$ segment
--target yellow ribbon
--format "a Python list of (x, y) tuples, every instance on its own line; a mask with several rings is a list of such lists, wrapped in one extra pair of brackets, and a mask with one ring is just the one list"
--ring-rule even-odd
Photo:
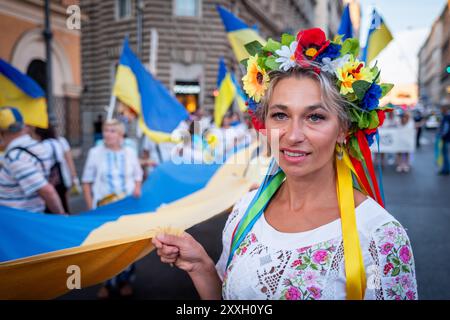
[(353, 167), (346, 150), (342, 147), (342, 159), (336, 157), (337, 177), (337, 190), (339, 206), (341, 217), (344, 251), (344, 256), (346, 279), (347, 299), (352, 300), (363, 300), (366, 286), (366, 279), (361, 249), (357, 227), (356, 220), (354, 199), (353, 184), (351, 172)]

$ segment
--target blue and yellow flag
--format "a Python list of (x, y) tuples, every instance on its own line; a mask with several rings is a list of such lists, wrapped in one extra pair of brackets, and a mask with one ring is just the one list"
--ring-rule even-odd
[(374, 8), (372, 13), (370, 26), (367, 39), (366, 45), (362, 53), (363, 54), (362, 58), (366, 63), (368, 65), (388, 44), (393, 38), (392, 34), (379, 14)]
[(246, 101), (248, 101), (248, 98), (242, 89), (234, 74), (235, 73), (231, 73), (231, 77), (234, 84), (236, 88), (236, 100), (238, 105), (241, 112), (246, 112), (247, 110), (247, 106)]
[(113, 94), (121, 101), (135, 111), (139, 116), (139, 124), (144, 133), (155, 142), (164, 142), (171, 141), (171, 133), (182, 121), (188, 118), (188, 112), (180, 102), (168, 92), (161, 82), (153, 78), (151, 74), (147, 71), (138, 58), (132, 51), (128, 43), (128, 39), (125, 38), (122, 53), (120, 59), (113, 90)]
[(44, 91), (40, 87), (32, 78), (22, 73), (11, 65), (6, 62), (2, 59), (0, 59), (0, 107), (7, 106), (16, 107), (21, 113), (24, 119), (24, 123), (31, 126), (43, 128), (48, 128), (48, 117), (46, 100)]
[(219, 71), (217, 81), (218, 94), (215, 98), (214, 116), (215, 126), (220, 127), (224, 116), (230, 107), (234, 100), (236, 95), (236, 89), (235, 85), (232, 80), (231, 75), (227, 70), (224, 60), (221, 57), (219, 64)]
[(229, 209), (255, 183), (260, 183), (261, 161), (250, 164), (249, 156), (255, 154), (256, 144), (249, 146), (244, 145), (223, 164), (182, 164), (166, 162), (157, 167), (143, 186), (141, 198), (137, 199), (130, 196), (122, 200), (81, 214), (66, 216), (54, 214), (48, 215), (9, 208), (0, 206), (0, 299), (51, 299), (68, 292), (73, 284), (71, 280), (78, 270), (81, 288), (85, 288), (104, 281), (119, 273), (129, 265), (149, 253), (153, 248), (151, 240), (157, 233), (184, 230)]
[(338, 34), (343, 36), (342, 39), (343, 40), (354, 37), (353, 36), (353, 32), (352, 21), (351, 21), (349, 4), (347, 4), (344, 9), (341, 19), (340, 25), (338, 29)]
[(263, 46), (267, 42), (260, 36), (258, 34), (255, 29), (251, 28), (240, 19), (235, 16), (234, 14), (219, 5), (218, 4), (217, 9), (221, 17), (223, 23), (225, 27), (227, 34), (229, 40), (232, 48), (238, 61), (242, 61), (250, 57), (245, 47), (245, 45), (256, 40), (260, 42)]

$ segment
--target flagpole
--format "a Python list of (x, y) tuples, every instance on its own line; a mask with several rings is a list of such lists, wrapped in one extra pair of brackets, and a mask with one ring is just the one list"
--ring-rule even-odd
[(57, 124), (57, 119), (55, 113), (53, 95), (53, 90), (52, 67), (52, 36), (50, 15), (51, 15), (49, 0), (44, 1), (44, 18), (45, 28), (43, 34), (45, 40), (46, 62), (46, 88), (47, 110), (49, 119), (49, 123), (53, 126)]
[[(157, 73), (157, 65), (159, 37), (158, 32), (156, 28), (151, 28), (150, 31), (151, 36), (150, 39), (149, 61), (149, 70), (152, 75), (156, 77)], [(155, 147), (159, 162), (160, 163), (164, 162), (163, 161), (162, 152), (159, 143), (155, 141)]]
[(116, 100), (117, 100), (116, 96), (112, 93), (111, 94), (110, 101), (108, 109), (107, 118), (108, 122), (110, 120), (112, 120), (116, 104)]

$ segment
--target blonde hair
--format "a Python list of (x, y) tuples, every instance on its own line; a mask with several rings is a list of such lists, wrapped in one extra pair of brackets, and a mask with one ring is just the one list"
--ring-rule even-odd
[(107, 127), (113, 127), (117, 129), (118, 133), (122, 136), (126, 135), (125, 134), (125, 127), (123, 123), (116, 119), (112, 119), (110, 120), (106, 120), (102, 126), (103, 130)]
[(341, 96), (331, 77), (324, 72), (319, 73), (310, 68), (293, 67), (288, 71), (273, 70), (269, 73), (270, 81), (267, 91), (256, 111), (256, 115), (260, 121), (264, 122), (268, 114), (269, 102), (273, 94), (273, 92), (276, 86), (281, 80), (293, 77), (297, 79), (307, 78), (315, 81), (319, 84), (321, 91), (321, 98), (324, 108), (333, 113), (337, 114), (341, 128), (345, 131), (349, 129), (351, 124), (350, 117), (347, 111), (350, 104), (345, 98)]

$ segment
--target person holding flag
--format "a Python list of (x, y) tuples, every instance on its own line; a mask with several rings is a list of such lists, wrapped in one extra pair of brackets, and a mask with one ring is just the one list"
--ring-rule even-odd
[(23, 117), (25, 125), (46, 129), (48, 126), (48, 114), (45, 93), (39, 85), (31, 78), (24, 74), (14, 67), (2, 59), (0, 59), (0, 107), (7, 106), (13, 106), (20, 112)]
[(357, 39), (329, 41), (320, 28), (299, 31), (296, 37), (285, 33), (279, 42), (270, 39), (265, 47), (252, 46), (247, 66), (247, 73), (243, 79), (245, 90), (250, 99), (249, 106), (263, 133), (267, 136), (273, 158), (265, 178), (259, 189), (248, 193), (235, 205), (222, 233), (223, 251), (216, 265), (199, 243), (186, 232), (180, 236), (161, 234), (152, 240), (163, 263), (173, 264), (189, 274), (201, 298), (206, 299), (281, 299), (285, 300), (350, 299), (417, 299), (417, 289), (414, 261), (410, 242), (405, 230), (397, 220), (384, 209), (384, 202), (374, 171), (369, 147), (378, 128), (383, 123), (385, 108), (379, 106), (379, 99), (391, 89), (392, 85), (380, 83), (378, 68), (370, 68), (358, 58), (359, 44)]

